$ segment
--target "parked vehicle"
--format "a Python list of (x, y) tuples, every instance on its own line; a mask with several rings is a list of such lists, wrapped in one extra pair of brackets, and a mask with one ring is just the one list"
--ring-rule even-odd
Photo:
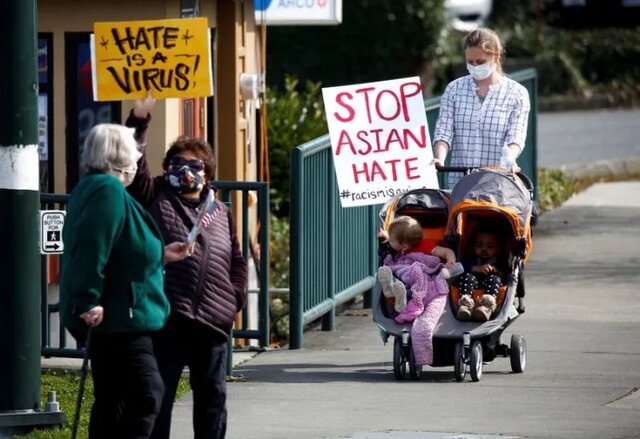
[(480, 26), (485, 26), (490, 16), (492, 8), (492, 0), (445, 0), (445, 6), (448, 14), (451, 27), (459, 31), (468, 32)]

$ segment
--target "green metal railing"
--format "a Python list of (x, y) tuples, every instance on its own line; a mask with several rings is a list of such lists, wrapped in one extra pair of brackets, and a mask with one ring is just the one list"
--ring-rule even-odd
[(293, 149), (291, 158), (290, 273), (290, 325), (289, 348), (296, 349), (302, 347), (304, 326), (322, 316), (322, 330), (335, 329), (335, 310), (337, 306), (371, 289), (374, 285), (377, 254), (376, 227), (378, 206), (353, 207), (348, 209), (341, 209), (329, 137), (326, 135)]
[(269, 188), (268, 183), (257, 182), (217, 181), (212, 184), (221, 191), (220, 198), (222, 202), (231, 203), (233, 192), (241, 191), (241, 201), (242, 222), (239, 226), (243, 253), (246, 259), (252, 255), (250, 230), (249, 199), (250, 192), (257, 192), (258, 210), (258, 217), (260, 221), (260, 226), (258, 232), (258, 237), (260, 252), (260, 257), (257, 262), (259, 283), (258, 290), (258, 329), (248, 329), (248, 313), (242, 313), (242, 328), (232, 330), (233, 338), (258, 339), (260, 347), (267, 347), (269, 343), (269, 266), (269, 228), (270, 206)]
[[(290, 321), (289, 348), (296, 349), (303, 347), (303, 334), (305, 325), (321, 317), (323, 330), (335, 329), (335, 307), (360, 294), (370, 291), (374, 284), (377, 265), (377, 216), (380, 205), (341, 209), (329, 136), (325, 135), (294, 148), (291, 153), (290, 270)], [(535, 69), (527, 69), (511, 74), (511, 78), (523, 84), (529, 92), (531, 105), (526, 145), (517, 163), (537, 187), (536, 157), (537, 133), (537, 74)], [(440, 96), (425, 100), (425, 108), (430, 134), (432, 138), (440, 106)], [(445, 181), (441, 177), (440, 186), (446, 188)], [(370, 295), (365, 295), (365, 307), (370, 299)]]
[[(242, 326), (232, 331), (232, 338), (256, 339), (261, 347), (266, 347), (269, 343), (269, 265), (269, 207), (270, 201), (268, 183), (256, 182), (217, 181), (212, 183), (220, 190), (220, 200), (227, 203), (231, 202), (234, 192), (240, 192), (241, 202), (242, 223), (238, 225), (245, 258), (251, 256), (251, 243), (249, 201), (249, 192), (257, 193), (258, 215), (261, 224), (258, 233), (258, 243), (260, 250), (260, 256), (257, 266), (259, 287), (249, 293), (258, 295), (258, 320), (257, 329), (248, 329), (248, 312), (243, 313)], [(57, 330), (58, 334), (57, 343), (53, 341), (51, 336), (52, 328), (51, 323), (53, 314), (59, 314), (58, 295), (55, 291), (50, 294), (55, 299), (49, 300), (50, 292), (47, 274), (49, 270), (48, 256), (41, 256), (41, 354), (46, 357), (59, 357), (82, 358), (82, 350), (68, 346), (66, 331), (59, 322)], [(41, 209), (65, 210), (70, 195), (41, 193)], [(232, 342), (230, 338), (230, 348), (228, 358), (228, 373), (232, 370)], [(60, 264), (60, 273), (63, 268)]]

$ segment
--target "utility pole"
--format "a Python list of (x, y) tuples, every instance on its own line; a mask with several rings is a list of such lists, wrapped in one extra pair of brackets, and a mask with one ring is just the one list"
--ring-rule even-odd
[(14, 431), (17, 426), (50, 424), (40, 409), (40, 316), (39, 253), (38, 249), (39, 179), (38, 136), (37, 130), (38, 106), (36, 0), (4, 0), (0, 21), (0, 27), (3, 31), (3, 41), (0, 45), (0, 437), (7, 431)]

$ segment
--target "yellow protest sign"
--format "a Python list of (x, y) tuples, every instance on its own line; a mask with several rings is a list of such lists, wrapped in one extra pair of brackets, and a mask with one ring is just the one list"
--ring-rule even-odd
[(158, 98), (181, 97), (205, 97), (213, 94), (209, 29), (206, 18), (189, 18), (146, 21), (108, 22), (95, 23), (92, 39), (93, 88), (95, 101), (126, 100), (144, 98), (149, 90)]

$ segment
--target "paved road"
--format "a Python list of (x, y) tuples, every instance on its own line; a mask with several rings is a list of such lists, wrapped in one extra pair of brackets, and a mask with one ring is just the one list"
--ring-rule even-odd
[(558, 168), (564, 165), (591, 163), (602, 160), (620, 160), (631, 157), (640, 157), (640, 110), (606, 110), (553, 113), (542, 113), (538, 115), (538, 166), (545, 168)]
[[(504, 341), (514, 331), (525, 335), (528, 346), (527, 370), (522, 374), (511, 374), (508, 359), (500, 358), (485, 366), (485, 373), (480, 382), (455, 382), (452, 368), (426, 368), (420, 382), (395, 382), (392, 373), (392, 346), (382, 344), (368, 310), (356, 308), (338, 318), (336, 332), (309, 331), (305, 335), (305, 349), (262, 353), (236, 369), (246, 380), (229, 384), (229, 439), (358, 438), (430, 439), (451, 438), (484, 439), (497, 437), (583, 439), (640, 438), (640, 300), (636, 291), (640, 282), (640, 198), (630, 196), (640, 191), (640, 182), (596, 185), (541, 218), (534, 235), (534, 250), (527, 266), (527, 311), (506, 331)], [(190, 400), (189, 396), (177, 403), (173, 438), (190, 438)]]

